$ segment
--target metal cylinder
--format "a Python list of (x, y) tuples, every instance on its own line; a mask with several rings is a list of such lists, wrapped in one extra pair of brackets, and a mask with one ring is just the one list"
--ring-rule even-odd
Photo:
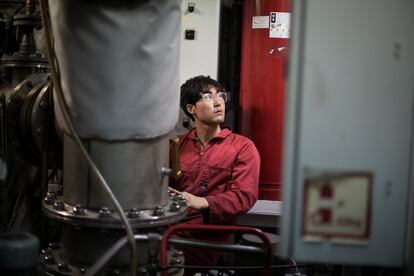
[[(97, 138), (107, 140), (147, 139), (164, 135), (173, 129), (178, 119), (179, 103), (179, 69), (180, 29), (180, 0), (120, 1), (50, 0), (49, 2), (56, 55), (58, 62), (64, 96), (69, 106), (69, 110), (75, 126), (81, 138)], [(65, 123), (61, 120), (59, 106), (55, 104), (57, 118), (60, 125), (65, 128)]]
[[(109, 142), (101, 140), (88, 140), (84, 143), (90, 155), (108, 183), (124, 210), (135, 208), (139, 210), (144, 210), (166, 205), (168, 200), (167, 188), (169, 179), (161, 172), (163, 167), (168, 167), (168, 150), (169, 144), (168, 137), (164, 136), (152, 139), (117, 142)], [(63, 198), (65, 202), (74, 205), (79, 204), (87, 209), (98, 210), (105, 206), (113, 210), (110, 200), (94, 177), (70, 136), (64, 135), (64, 172), (63, 177), (64, 185)]]

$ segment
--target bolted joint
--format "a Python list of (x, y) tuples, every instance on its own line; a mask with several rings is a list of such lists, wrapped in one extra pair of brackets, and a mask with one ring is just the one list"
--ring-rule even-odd
[(48, 245), (48, 249), (53, 250), (59, 249), (60, 247), (58, 243), (49, 243)]
[(45, 264), (55, 264), (56, 262), (54, 256), (52, 254), (48, 254), (44, 256), (43, 255), (43, 260)]
[(59, 199), (56, 199), (53, 204), (53, 206), (55, 210), (59, 210), (61, 211), (65, 209), (65, 207), (63, 201)]
[(55, 202), (56, 198), (56, 197), (55, 193), (51, 192), (47, 192), (45, 197), (44, 200), (47, 205), (51, 205)]
[(176, 201), (180, 204), (181, 207), (186, 207), (187, 205), (187, 201), (183, 195), (181, 194), (177, 194), (175, 198), (173, 199)]
[(61, 272), (70, 272), (71, 270), (68, 265), (67, 263), (58, 263), (58, 270)]
[(41, 101), (40, 100), (39, 107), (43, 110), (47, 109), (48, 105), (47, 102), (43, 101)]
[(102, 207), (99, 211), (99, 216), (102, 218), (109, 218), (111, 216), (111, 212), (108, 207), (104, 207), (106, 206)]
[(178, 212), (181, 208), (181, 206), (179, 202), (175, 201), (173, 201), (170, 206), (170, 211), (173, 212)]
[(158, 206), (154, 209), (153, 214), (153, 216), (160, 216), (164, 215), (164, 211), (163, 207), (159, 206)]
[(140, 214), (139, 210), (136, 208), (131, 208), (127, 213), (127, 217), (132, 219), (133, 218), (139, 218)]
[(178, 258), (171, 258), (170, 263), (172, 265), (177, 265), (181, 264), (182, 261)]
[(85, 213), (85, 209), (83, 208), (81, 204), (77, 204), (72, 208), (73, 214), (78, 215), (83, 215)]

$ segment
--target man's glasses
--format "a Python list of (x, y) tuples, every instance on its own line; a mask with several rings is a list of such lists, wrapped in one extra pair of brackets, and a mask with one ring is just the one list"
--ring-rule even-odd
[(226, 103), (228, 99), (227, 92), (221, 91), (214, 95), (211, 93), (201, 93), (201, 100), (203, 100), (206, 104), (213, 105), (215, 99), (220, 102)]

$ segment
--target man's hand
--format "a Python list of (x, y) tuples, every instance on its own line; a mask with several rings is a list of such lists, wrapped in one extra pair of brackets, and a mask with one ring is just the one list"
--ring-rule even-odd
[[(199, 197), (187, 192), (181, 192), (181, 193), (183, 196), (187, 201), (187, 206), (192, 209), (200, 211), (209, 207), (208, 201), (203, 197)], [(168, 192), (172, 195), (178, 192), (180, 191), (178, 191), (170, 187), (168, 187)]]

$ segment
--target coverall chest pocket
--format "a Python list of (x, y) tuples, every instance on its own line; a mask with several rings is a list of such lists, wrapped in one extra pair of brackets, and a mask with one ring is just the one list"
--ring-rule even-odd
[(213, 195), (221, 193), (226, 191), (228, 184), (231, 179), (231, 170), (228, 168), (224, 168), (210, 165), (206, 165), (203, 171), (199, 186), (200, 193), (205, 194)]

